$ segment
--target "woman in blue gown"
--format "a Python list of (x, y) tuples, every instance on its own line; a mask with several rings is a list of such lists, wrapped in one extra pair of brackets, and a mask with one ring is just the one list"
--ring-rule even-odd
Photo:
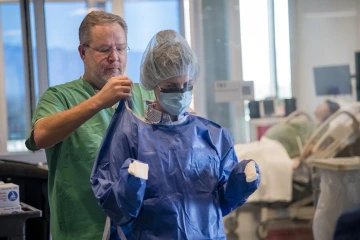
[(226, 239), (222, 217), (243, 204), (258, 187), (260, 180), (259, 168), (253, 160), (243, 160), (239, 162), (234, 151), (234, 145), (231, 135), (226, 129), (211, 121), (187, 112), (192, 99), (193, 88), (198, 76), (199, 68), (195, 53), (181, 36), (173, 30), (165, 30), (156, 34), (149, 43), (142, 60), (141, 71), (141, 85), (149, 90), (154, 90), (156, 100), (148, 105), (143, 119), (131, 112), (130, 101), (120, 102), (98, 153), (91, 176), (92, 187), (101, 207), (116, 225), (121, 227), (129, 239), (163, 240), (176, 239)]

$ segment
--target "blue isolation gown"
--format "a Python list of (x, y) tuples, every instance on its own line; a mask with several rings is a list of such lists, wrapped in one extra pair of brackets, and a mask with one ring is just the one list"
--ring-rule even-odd
[[(151, 124), (133, 114), (123, 101), (121, 101), (110, 124), (96, 159), (91, 176), (91, 185), (101, 207), (114, 223), (121, 226), (127, 236), (128, 240), (164, 240), (177, 239), (181, 240), (214, 239), (226, 239), (222, 218), (234, 209), (242, 205), (257, 188), (260, 181), (260, 177), (251, 182), (246, 182), (246, 177), (244, 171), (246, 164), (251, 160), (244, 160), (239, 163), (234, 151), (232, 138), (227, 130), (212, 122), (203, 118), (186, 113), (184, 118), (172, 125), (156, 124)], [(135, 177), (128, 172), (129, 164), (135, 160), (149, 165), (148, 180)], [(260, 175), (258, 167), (255, 163), (256, 171)]]

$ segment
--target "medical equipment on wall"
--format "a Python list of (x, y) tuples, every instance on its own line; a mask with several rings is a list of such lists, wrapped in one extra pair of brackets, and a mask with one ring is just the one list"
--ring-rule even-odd
[(269, 117), (282, 117), (289, 116), (292, 112), (296, 111), (296, 98), (286, 99), (269, 98), (264, 100), (258, 101), (251, 101), (248, 103), (249, 113), (250, 118), (254, 119), (258, 118)]

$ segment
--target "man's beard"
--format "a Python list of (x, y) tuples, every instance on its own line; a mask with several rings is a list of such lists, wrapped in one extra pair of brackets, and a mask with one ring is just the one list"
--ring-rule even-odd
[(124, 72), (120, 67), (120, 73), (118, 74), (114, 74), (110, 73), (108, 74), (104, 73), (104, 69), (103, 71), (95, 71), (91, 74), (92, 76), (93, 83), (97, 89), (98, 87), (99, 91), (112, 77), (120, 76), (124, 74)]

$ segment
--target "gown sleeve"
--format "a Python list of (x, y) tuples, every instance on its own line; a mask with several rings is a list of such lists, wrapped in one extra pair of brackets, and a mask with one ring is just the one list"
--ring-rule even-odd
[(144, 197), (146, 185), (146, 180), (135, 176), (129, 173), (129, 166), (136, 160), (137, 154), (136, 138), (128, 136), (136, 132), (136, 125), (132, 119), (133, 115), (125, 108), (124, 101), (121, 101), (111, 122), (101, 145), (93, 167), (90, 179), (91, 185), (94, 193), (99, 202), (100, 206), (103, 210), (113, 221), (117, 225), (124, 225), (130, 223), (138, 216)]
[[(218, 186), (218, 190), (220, 199), (220, 203), (223, 216), (225, 216), (233, 210), (238, 207), (245, 203), (250, 195), (257, 189), (260, 183), (260, 173), (259, 168), (255, 161), (251, 160), (243, 160), (239, 163), (238, 161), (233, 147), (232, 146), (221, 161), (220, 170), (220, 178)], [(257, 176), (256, 178), (249, 180), (245, 174), (245, 170), (248, 164), (250, 164), (249, 168), (250, 167), (254, 167), (254, 173), (256, 172)]]

